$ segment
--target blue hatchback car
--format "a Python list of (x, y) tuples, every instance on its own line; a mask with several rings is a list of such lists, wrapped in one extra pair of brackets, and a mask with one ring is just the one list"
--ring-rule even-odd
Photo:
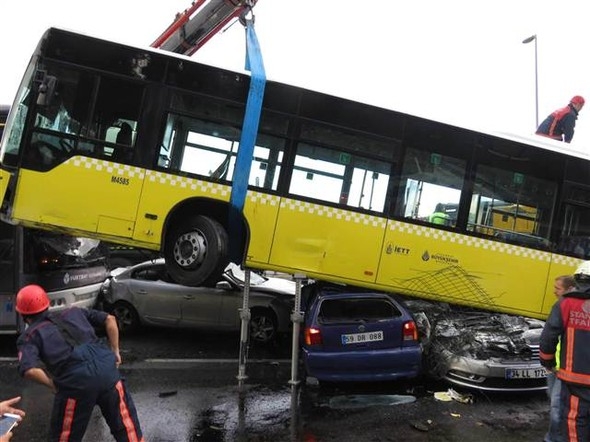
[(315, 378), (320, 382), (352, 382), (385, 381), (417, 377), (421, 373), (422, 359), (422, 349), (418, 339), (418, 330), (412, 315), (402, 302), (390, 294), (323, 289), (316, 290), (307, 302), (303, 329), (302, 348), (302, 360), (306, 376)]

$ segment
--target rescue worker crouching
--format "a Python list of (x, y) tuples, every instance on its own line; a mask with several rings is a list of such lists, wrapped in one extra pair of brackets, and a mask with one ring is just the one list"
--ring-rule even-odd
[[(144, 442), (134, 403), (124, 384), (118, 369), (121, 359), (119, 351), (119, 336), (116, 318), (102, 311), (73, 307), (57, 312), (49, 312), (49, 299), (44, 289), (37, 285), (27, 285), (18, 292), (16, 299), (16, 309), (28, 326), (24, 333), (19, 336), (17, 343), (19, 363), (18, 368), (20, 375), (50, 388), (55, 394), (50, 425), (49, 441), (82, 441), (95, 405), (99, 406), (114, 438), (119, 442)], [(110, 347), (96, 336), (94, 327), (104, 327)]]

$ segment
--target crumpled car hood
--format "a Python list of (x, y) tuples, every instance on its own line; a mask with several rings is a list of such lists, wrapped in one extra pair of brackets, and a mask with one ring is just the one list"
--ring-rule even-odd
[[(453, 346), (455, 354), (475, 357), (479, 359), (486, 359), (495, 357), (502, 358), (517, 356), (532, 357), (531, 344), (536, 340), (537, 345), (539, 336), (531, 333), (529, 325), (524, 317), (501, 314), (474, 314), (462, 313), (451, 319), (443, 317), (438, 319), (435, 323), (433, 339), (439, 340), (447, 345)], [(538, 329), (539, 335), (542, 329)]]
[(458, 356), (470, 357), (480, 360), (495, 358), (504, 360), (513, 359), (530, 359), (537, 356), (539, 340), (544, 322), (539, 320), (518, 316), (466, 308), (457, 308), (444, 303), (435, 303), (419, 300), (411, 300), (406, 303), (415, 316), (425, 347), (445, 349)]

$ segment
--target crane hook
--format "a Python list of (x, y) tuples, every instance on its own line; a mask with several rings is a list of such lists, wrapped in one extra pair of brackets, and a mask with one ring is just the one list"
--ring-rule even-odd
[[(250, 0), (246, 0), (244, 9), (240, 15), (239, 18), (239, 22), (245, 27), (246, 27), (248, 23), (253, 24), (254, 24), (255, 18), (253, 12), (253, 2)], [(250, 15), (250, 18), (248, 18), (248, 15)]]

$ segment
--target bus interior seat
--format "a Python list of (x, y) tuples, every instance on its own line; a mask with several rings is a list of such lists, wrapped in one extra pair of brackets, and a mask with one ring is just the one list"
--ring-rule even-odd
[[(133, 134), (131, 126), (127, 123), (123, 122), (119, 131), (116, 136), (115, 142), (120, 145), (127, 146), (132, 146), (132, 136)], [(130, 161), (132, 154), (132, 149), (125, 147), (119, 146), (114, 149), (112, 157), (115, 161)]]
[(132, 143), (132, 130), (131, 126), (127, 123), (123, 122), (119, 131), (116, 137), (116, 144), (131, 145)]

